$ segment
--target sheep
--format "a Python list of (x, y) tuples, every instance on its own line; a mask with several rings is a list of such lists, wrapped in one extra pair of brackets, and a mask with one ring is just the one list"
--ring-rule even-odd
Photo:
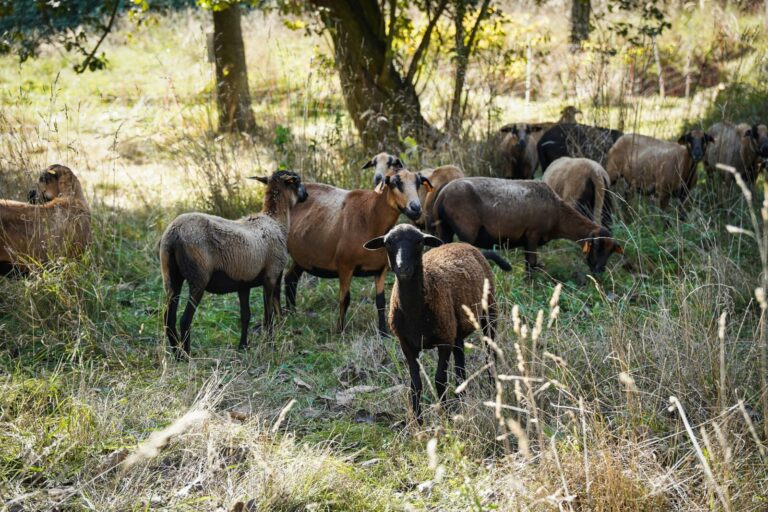
[[(407, 362), (411, 379), (412, 410), (417, 420), (421, 419), (420, 399), (422, 388), (418, 358), (421, 350), (438, 348), (438, 364), (435, 379), (435, 389), (440, 400), (444, 402), (449, 358), (454, 354), (454, 367), (458, 383), (465, 379), (464, 339), (475, 330), (475, 326), (462, 307), (468, 306), (481, 325), (484, 335), (491, 339), (495, 339), (494, 326), (496, 312), (494, 278), (489, 265), (479, 250), (465, 243), (442, 244), (439, 239), (421, 232), (411, 225), (400, 224), (384, 235), (372, 239), (365, 243), (365, 249), (376, 251), (384, 248), (396, 280), (390, 299), (389, 324), (392, 331), (398, 338)], [(424, 246), (435, 248), (422, 255)], [(484, 299), (488, 306), (483, 310)]]
[(0, 200), (0, 275), (7, 275), (17, 272), (24, 273), (30, 269), (22, 260), (30, 258), (41, 263), (59, 255), (78, 256), (89, 245), (91, 238), (90, 219), (90, 209), (79, 181), (75, 174), (67, 167), (56, 164), (48, 167), (40, 174), (36, 187), (28, 193), (28, 198), (32, 204), (9, 200)]
[(381, 334), (386, 334), (384, 286), (387, 268), (386, 254), (382, 251), (373, 254), (363, 249), (363, 245), (367, 240), (384, 234), (395, 225), (401, 212), (413, 221), (421, 217), (421, 205), (418, 194), (419, 187), (431, 188), (430, 180), (407, 169), (390, 169), (374, 190), (346, 190), (323, 184), (308, 184), (309, 200), (297, 206), (292, 213), (293, 217), (288, 237), (288, 249), (293, 261), (285, 277), (286, 301), (289, 311), (295, 307), (298, 282), (304, 272), (323, 278), (339, 278), (339, 310), (337, 330), (343, 331), (346, 312), (350, 302), (350, 286), (352, 277), (374, 276), (376, 295), (375, 303), (378, 313), (378, 329)]
[(528, 149), (532, 137), (542, 131), (542, 126), (525, 123), (516, 123), (502, 126), (500, 130), (502, 138), (498, 145), (495, 157), (495, 166), (497, 171), (502, 177), (510, 179), (533, 179), (537, 163), (531, 159)]
[(611, 253), (623, 254), (623, 248), (613, 240), (608, 229), (590, 220), (566, 203), (545, 183), (536, 181), (473, 177), (456, 180), (447, 185), (438, 197), (435, 206), (438, 216), (438, 237), (444, 242), (450, 242), (455, 234), (460, 240), (481, 248), (491, 249), (496, 243), (508, 247), (524, 247), (527, 271), (530, 277), (537, 266), (536, 248), (554, 239), (569, 239), (580, 244), (590, 270), (595, 274), (603, 272)]
[(700, 130), (692, 130), (681, 136), (676, 143), (663, 141), (650, 137), (637, 134), (626, 134), (619, 139), (609, 152), (606, 169), (613, 184), (620, 178), (624, 179), (630, 187), (649, 195), (655, 194), (662, 209), (666, 208), (672, 196), (678, 197), (683, 205), (690, 191), (696, 184), (696, 165), (704, 158), (708, 144), (714, 142), (713, 137)]
[(561, 111), (561, 116), (557, 123), (566, 124), (576, 124), (577, 122), (576, 116), (584, 113), (577, 108), (573, 106), (565, 106)]
[(397, 171), (405, 168), (400, 158), (385, 152), (381, 152), (370, 159), (362, 168), (364, 170), (370, 168), (374, 168), (374, 185), (377, 190), (381, 191), (383, 186), (382, 182), (389, 171)]
[(542, 180), (550, 186), (562, 199), (588, 218), (595, 221), (608, 228), (610, 228), (612, 204), (609, 190), (611, 183), (607, 171), (599, 164), (589, 159), (579, 158), (561, 157), (553, 162), (544, 174)]
[(604, 166), (609, 150), (622, 135), (622, 131), (573, 123), (561, 123), (554, 126), (544, 133), (537, 144), (537, 150), (542, 171), (546, 171), (549, 165), (556, 159), (564, 156), (589, 158)]
[[(201, 213), (185, 213), (173, 220), (162, 235), (159, 246), (161, 270), (166, 296), (164, 320), (165, 331), (172, 349), (178, 360), (191, 354), (191, 338), (190, 327), (195, 312), (205, 292), (220, 294), (238, 292), (241, 329), (239, 348), (244, 350), (248, 343), (247, 333), (251, 315), (249, 301), (251, 287), (263, 286), (264, 324), (271, 335), (276, 305), (279, 313), (279, 292), (282, 275), (288, 259), (286, 240), (291, 222), (291, 209), (298, 203), (306, 201), (307, 192), (298, 174), (290, 171), (278, 171), (267, 177), (251, 177), (267, 185), (262, 213), (247, 216), (238, 220), (231, 220)], [(183, 281), (188, 281), (189, 299), (180, 323), (181, 338), (176, 328), (176, 315)]]
[(716, 164), (724, 164), (734, 167), (737, 171), (748, 184), (754, 184), (763, 159), (768, 158), (768, 127), (761, 125), (751, 126), (745, 123), (734, 125), (730, 123), (716, 123), (707, 130), (707, 134), (714, 138), (715, 142), (709, 145), (706, 152), (705, 167), (710, 177), (720, 172), (716, 170)]
[(420, 187), (418, 191), (420, 202), (422, 206), (422, 216), (413, 223), (430, 233), (434, 234), (435, 230), (434, 222), (436, 216), (433, 210), (434, 203), (439, 193), (446, 184), (456, 179), (463, 178), (464, 174), (460, 168), (452, 165), (448, 165), (432, 169), (426, 169), (419, 172), (420, 175), (426, 178), (430, 181), (432, 189), (428, 191), (428, 187)]

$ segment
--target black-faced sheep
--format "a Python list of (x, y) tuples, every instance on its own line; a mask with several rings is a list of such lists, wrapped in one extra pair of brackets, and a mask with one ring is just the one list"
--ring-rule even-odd
[(349, 290), (353, 276), (373, 276), (375, 280), (379, 332), (386, 333), (384, 286), (387, 268), (385, 251), (371, 252), (364, 249), (363, 244), (370, 239), (384, 234), (395, 225), (402, 212), (412, 221), (421, 217), (421, 205), (418, 194), (419, 187), (431, 187), (429, 180), (407, 169), (396, 170), (390, 169), (375, 190), (346, 190), (323, 184), (308, 184), (309, 200), (294, 209), (288, 240), (288, 249), (294, 262), (285, 277), (287, 307), (291, 310), (295, 305), (298, 280), (305, 271), (318, 277), (339, 279), (339, 311), (337, 329), (342, 331), (350, 299)]
[(544, 174), (542, 180), (550, 186), (562, 199), (588, 218), (597, 222), (606, 227), (610, 228), (612, 204), (610, 194), (610, 179), (605, 169), (598, 163), (588, 159), (580, 158), (561, 157), (553, 162)]
[(420, 175), (428, 179), (431, 183), (431, 187), (420, 187), (418, 191), (419, 197), (422, 207), (422, 216), (414, 222), (414, 224), (430, 233), (435, 234), (435, 229), (434, 222), (437, 218), (433, 208), (436, 199), (443, 187), (453, 180), (463, 178), (464, 174), (461, 169), (455, 166), (449, 165), (440, 167), (433, 169), (426, 169), (419, 172)]
[(714, 142), (708, 145), (706, 153), (705, 166), (709, 175), (712, 176), (721, 172), (715, 168), (718, 163), (734, 167), (747, 183), (755, 183), (762, 161), (768, 157), (768, 127), (761, 125), (751, 126), (745, 123), (734, 125), (730, 123), (716, 123), (707, 130), (707, 134), (713, 138)]
[[(482, 328), (484, 335), (491, 339), (495, 339), (494, 328), (496, 313), (494, 278), (489, 266), (481, 252), (468, 244), (454, 243), (443, 245), (439, 239), (422, 233), (412, 226), (403, 224), (397, 226), (386, 235), (369, 240), (364, 246), (370, 250), (385, 249), (390, 265), (396, 277), (390, 301), (389, 323), (393, 333), (398, 337), (408, 364), (411, 380), (412, 406), (416, 419), (420, 418), (420, 399), (422, 387), (418, 358), (421, 351), (438, 348), (438, 364), (435, 379), (436, 394), (444, 401), (447, 381), (447, 368), (452, 353), (457, 380), (461, 383), (465, 376), (464, 339), (475, 330), (475, 325), (461, 306), (469, 307)], [(425, 246), (437, 247), (422, 255)], [(487, 300), (487, 309), (483, 311), (482, 302)], [(484, 297), (487, 280), (488, 296)]]
[(648, 195), (655, 194), (661, 208), (666, 208), (672, 196), (678, 197), (683, 205), (691, 189), (695, 186), (697, 177), (696, 171), (697, 163), (704, 158), (708, 144), (712, 142), (714, 138), (700, 130), (693, 130), (680, 137), (676, 143), (659, 140), (654, 138), (637, 134), (628, 134), (621, 137), (610, 151), (605, 168), (609, 175), (611, 183), (615, 185), (619, 178), (623, 178), (631, 188)]
[[(190, 355), (191, 340), (190, 327), (195, 312), (205, 292), (220, 294), (237, 292), (240, 304), (241, 328), (239, 348), (246, 348), (248, 341), (247, 336), (250, 313), (249, 297), (251, 288), (263, 285), (264, 325), (271, 333), (275, 311), (279, 312), (279, 297), (280, 281), (288, 259), (286, 240), (291, 221), (291, 208), (307, 199), (307, 192), (296, 172), (280, 171), (269, 177), (253, 177), (267, 186), (261, 213), (234, 220), (198, 213), (183, 214), (172, 221), (161, 238), (159, 249), (161, 269), (166, 295), (166, 306), (164, 318), (165, 331), (176, 357), (181, 359), (180, 343), (186, 356)], [(181, 338), (176, 328), (176, 315), (183, 281), (189, 282), (189, 300), (180, 322)]]
[(456, 180), (447, 185), (439, 195), (435, 206), (439, 218), (438, 235), (443, 242), (450, 242), (455, 234), (460, 240), (488, 250), (497, 244), (507, 247), (523, 247), (525, 251), (526, 265), (530, 275), (537, 264), (537, 248), (553, 239), (569, 239), (580, 244), (590, 270), (596, 274), (603, 271), (612, 252), (623, 253), (622, 247), (615, 242), (607, 229), (588, 219), (562, 200), (546, 183), (526, 180), (508, 180), (478, 177)]
[(548, 130), (541, 137), (537, 145), (539, 160), (542, 169), (544, 172), (555, 159), (565, 156), (590, 158), (604, 166), (610, 149), (623, 133), (619, 131), (606, 128), (569, 123), (562, 123), (554, 126)]
[(75, 256), (81, 253), (90, 242), (91, 235), (90, 224), (90, 209), (78, 179), (69, 168), (59, 165), (51, 165), (40, 174), (36, 188), (29, 192), (28, 197), (33, 204), (8, 200), (0, 200), (0, 275), (8, 274), (14, 271), (26, 272), (25, 257), (42, 263), (50, 258), (64, 255)]

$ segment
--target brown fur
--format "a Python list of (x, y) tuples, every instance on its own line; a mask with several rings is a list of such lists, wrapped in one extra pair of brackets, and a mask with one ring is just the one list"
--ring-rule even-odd
[(753, 143), (747, 132), (751, 129), (750, 125), (742, 123), (736, 125), (727, 123), (717, 123), (709, 128), (706, 132), (715, 138), (715, 143), (708, 146), (705, 162), (705, 167), (710, 178), (724, 173), (716, 168), (717, 163), (734, 167), (739, 174), (748, 182), (754, 182), (757, 175), (758, 156)]
[[(588, 216), (592, 220), (602, 224), (603, 212), (606, 191), (610, 186), (610, 178), (604, 168), (598, 163), (588, 159), (580, 158), (561, 157), (553, 162), (544, 174), (542, 180), (550, 186), (564, 201)], [(585, 190), (590, 182), (594, 191), (594, 200), (592, 212), (588, 210), (587, 205), (578, 203), (585, 194)]]
[(428, 232), (434, 234), (437, 227), (433, 225), (437, 218), (434, 208), (434, 204), (437, 197), (442, 188), (450, 182), (465, 177), (463, 172), (460, 168), (450, 165), (431, 169), (422, 170), (419, 174), (429, 179), (432, 187), (430, 191), (427, 187), (420, 187), (418, 191), (419, 197), (422, 207), (422, 215), (414, 224), (424, 229)]
[[(615, 184), (619, 178), (623, 178), (631, 187), (645, 194), (655, 194), (661, 208), (666, 208), (672, 196), (677, 196), (684, 202), (689, 192), (696, 185), (696, 164), (690, 153), (689, 147), (680, 143), (669, 142), (638, 134), (626, 134), (619, 138), (609, 152), (606, 167), (611, 183)], [(699, 129), (688, 133), (693, 137), (701, 138), (707, 135)]]
[[(191, 345), (190, 327), (193, 315), (205, 291), (217, 294), (238, 292), (241, 306), (241, 331), (240, 348), (247, 346), (247, 330), (250, 317), (249, 299), (250, 289), (257, 286), (264, 286), (264, 325), (271, 330), (273, 316), (279, 309), (279, 286), (288, 258), (286, 242), (291, 220), (290, 210), (305, 193), (296, 173), (279, 172), (269, 178), (262, 212), (235, 221), (201, 213), (182, 214), (171, 222), (161, 238), (159, 254), (162, 274), (167, 300), (165, 319), (166, 334), (177, 357), (181, 357), (180, 344), (188, 357)], [(189, 285), (189, 301), (181, 321), (181, 338), (176, 330), (176, 312), (182, 285), (185, 280)]]
[[(544, 131), (543, 124), (513, 123), (505, 125), (500, 128), (500, 138), (496, 151), (494, 166), (498, 175), (508, 179), (532, 179), (539, 161), (535, 155), (536, 144)], [(521, 138), (524, 138), (524, 148), (519, 145)], [(533, 154), (530, 152), (533, 145)]]
[(31, 204), (8, 200), (0, 200), (0, 266), (22, 270), (26, 270), (23, 258), (28, 257), (41, 262), (60, 255), (75, 256), (80, 254), (90, 242), (90, 210), (77, 177), (69, 168), (59, 165), (52, 165), (41, 173), (36, 189), (32, 192), (41, 204)]
[(593, 271), (600, 272), (612, 252), (624, 252), (607, 230), (584, 216), (562, 200), (546, 183), (526, 180), (504, 180), (493, 178), (466, 178), (450, 182), (438, 197), (435, 207), (439, 217), (438, 237), (445, 242), (451, 241), (455, 233), (461, 240), (482, 248), (491, 248), (496, 244), (511, 247), (524, 247), (529, 272), (537, 266), (536, 249), (553, 239), (568, 239), (579, 243), (586, 248), (587, 261)]
[[(401, 212), (411, 203), (417, 203), (421, 212), (416, 181), (419, 177), (415, 172), (404, 169), (388, 172), (389, 184), (384, 185), (380, 193), (373, 190), (346, 190), (323, 184), (308, 184), (309, 199), (292, 210), (293, 220), (288, 238), (288, 249), (293, 261), (285, 280), (288, 308), (294, 308), (297, 284), (304, 271), (322, 277), (339, 277), (339, 312), (337, 328), (342, 331), (350, 297), (349, 292), (352, 276), (375, 276), (376, 296), (380, 331), (386, 331), (384, 312), (384, 287), (387, 268), (387, 259), (384, 250), (372, 252), (365, 250), (362, 244), (373, 238), (384, 234), (394, 226)], [(397, 179), (402, 183), (403, 191), (393, 184)]]
[(577, 108), (573, 106), (566, 106), (561, 112), (561, 116), (557, 123), (566, 123), (573, 124), (577, 123), (576, 116), (582, 114), (582, 111)]

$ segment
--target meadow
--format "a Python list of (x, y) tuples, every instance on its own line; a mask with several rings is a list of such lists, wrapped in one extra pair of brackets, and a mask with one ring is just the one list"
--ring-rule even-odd
[[(156, 17), (139, 27), (125, 19), (105, 43), (111, 66), (97, 73), (75, 74), (69, 57), (52, 48), (21, 66), (12, 56), (0, 56), (0, 197), (22, 200), (41, 169), (54, 162), (72, 167), (84, 184), (93, 214), (94, 242), (83, 258), (38, 264), (28, 278), (0, 280), (0, 507), (4, 510), (431, 510), (768, 511), (765, 298), (755, 291), (766, 281), (765, 178), (749, 193), (701, 168), (687, 216), (661, 210), (645, 197), (619, 195), (614, 235), (626, 248), (597, 279), (589, 275), (578, 245), (560, 240), (540, 250), (544, 269), (528, 280), (520, 249), (504, 252), (514, 269), (507, 274), (497, 269), (499, 375), (492, 390), (481, 376), (470, 381), (464, 401), (442, 411), (431, 388), (436, 354), (423, 355), (426, 406), (423, 426), (408, 421), (408, 372), (397, 341), (376, 334), (373, 279), (354, 279), (347, 329), (335, 332), (338, 281), (303, 277), (296, 313), (282, 317), (271, 341), (254, 329), (248, 351), (237, 351), (239, 309), (236, 295), (206, 295), (194, 321), (193, 360), (179, 363), (170, 355), (162, 327), (163, 294), (156, 245), (166, 225), (180, 212), (202, 211), (233, 218), (261, 208), (263, 186), (244, 177), (289, 167), (305, 179), (350, 188), (372, 186), (372, 173), (359, 169), (368, 158), (345, 111), (327, 38), (294, 30), (277, 14), (250, 13), (243, 20), (250, 81), (258, 129), (256, 136), (216, 135), (212, 64), (206, 62), (205, 35), (211, 24), (207, 13), (190, 11)], [(768, 122), (768, 44), (761, 17), (718, 4), (681, 8), (659, 45), (666, 62), (680, 71), (686, 50), (717, 64), (716, 84), (701, 76), (688, 95), (659, 96), (652, 81), (634, 95), (602, 94), (626, 75), (623, 57), (600, 52), (609, 36), (597, 30), (595, 49), (575, 57), (567, 50), (565, 23), (546, 16), (548, 7), (507, 2), (513, 16), (496, 43), (512, 47), (525, 39), (536, 47), (535, 95), (524, 101), (524, 65), (498, 62), (492, 45), (471, 66), (467, 139), (431, 151), (410, 140), (402, 157), (412, 169), (455, 163), (474, 175), (492, 175), (483, 141), (505, 122), (554, 120), (562, 106), (576, 104), (585, 112), (583, 121), (675, 140), (684, 129), (730, 118)], [(450, 88), (449, 59), (436, 57), (421, 97), (426, 117), (440, 120)], [(476, 335), (466, 358), (470, 376), (485, 365), (483, 342)], [(680, 89), (682, 74), (669, 72), (668, 90)], [(262, 316), (260, 293), (251, 300), (256, 320)]]

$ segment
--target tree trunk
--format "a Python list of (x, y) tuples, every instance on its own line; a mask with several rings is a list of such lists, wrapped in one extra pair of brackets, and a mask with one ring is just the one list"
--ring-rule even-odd
[(394, 66), (382, 12), (377, 0), (311, 0), (315, 5), (322, 8), (321, 15), (333, 41), (336, 64), (346, 105), (365, 147), (374, 151), (383, 150), (394, 151), (401, 147), (401, 137), (412, 136), (421, 143), (431, 145), (437, 140), (438, 132), (422, 117), (420, 102), (413, 83), (402, 78)]
[(213, 12), (214, 28), (214, 56), (216, 71), (216, 90), (219, 119), (218, 131), (223, 132), (252, 132), (255, 127), (255, 121), (251, 106), (251, 100), (249, 92), (244, 46), (241, 29), (241, 11), (239, 5), (235, 5), (226, 9)]
[(591, 31), (590, 22), (591, 0), (572, 0), (571, 13), (571, 34), (570, 38), (573, 52), (577, 50), (581, 47), (582, 42), (587, 40)]

